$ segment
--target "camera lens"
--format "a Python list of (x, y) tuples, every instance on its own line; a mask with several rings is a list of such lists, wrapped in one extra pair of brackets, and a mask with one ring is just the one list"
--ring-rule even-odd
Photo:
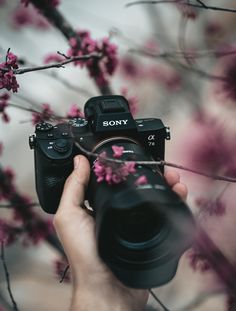
[(114, 223), (114, 231), (119, 242), (125, 246), (132, 247), (132, 243), (134, 247), (140, 246), (140, 242), (144, 246), (147, 242), (157, 236), (163, 230), (164, 222), (164, 217), (160, 213), (158, 214), (150, 204), (139, 206), (129, 210), (117, 212), (113, 219)]

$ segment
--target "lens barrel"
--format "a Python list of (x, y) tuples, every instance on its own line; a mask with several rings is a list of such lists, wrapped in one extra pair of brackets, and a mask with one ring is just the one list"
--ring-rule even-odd
[[(118, 279), (129, 287), (138, 288), (148, 288), (160, 286), (171, 280), (175, 275), (179, 259), (185, 250), (191, 245), (194, 235), (194, 222), (193, 217), (188, 207), (170, 187), (162, 176), (158, 167), (136, 165), (136, 173), (128, 175), (125, 181), (111, 186), (104, 182), (98, 183), (93, 171), (88, 188), (88, 196), (95, 212), (96, 226), (96, 234), (100, 256), (111, 269)], [(125, 161), (148, 161), (152, 160), (138, 144), (126, 138), (113, 138), (113, 140), (101, 143), (96, 150), (97, 154), (105, 151), (108, 157), (113, 157), (112, 145), (125, 147), (121, 159)], [(142, 175), (146, 176), (148, 184), (138, 185), (134, 182)]]

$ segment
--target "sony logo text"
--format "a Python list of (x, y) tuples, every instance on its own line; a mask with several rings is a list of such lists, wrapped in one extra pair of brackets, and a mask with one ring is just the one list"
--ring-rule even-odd
[(114, 126), (123, 125), (127, 125), (128, 119), (124, 120), (117, 120), (103, 121), (103, 126)]

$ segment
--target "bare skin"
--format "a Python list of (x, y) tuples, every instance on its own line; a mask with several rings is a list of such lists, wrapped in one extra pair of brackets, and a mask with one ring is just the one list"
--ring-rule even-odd
[[(100, 310), (104, 311), (108, 310), (121, 311), (138, 311), (144, 310), (148, 297), (148, 291), (144, 290), (137, 290), (126, 287), (118, 280), (101, 260), (98, 255), (95, 237), (95, 226), (94, 219), (81, 207), (84, 201), (84, 193), (89, 180), (90, 166), (88, 160), (83, 156), (79, 155), (74, 158), (74, 170), (68, 178), (65, 184), (60, 204), (54, 219), (54, 226), (68, 258), (73, 282), (73, 293), (70, 311), (89, 311)], [(187, 189), (184, 184), (180, 183), (180, 177), (176, 172), (170, 171), (164, 175), (167, 181), (175, 192), (179, 194), (184, 199), (186, 199), (187, 193)]]

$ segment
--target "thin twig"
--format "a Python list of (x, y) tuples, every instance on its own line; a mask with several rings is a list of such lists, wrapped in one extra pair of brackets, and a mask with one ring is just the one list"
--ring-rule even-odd
[(13, 309), (16, 311), (19, 311), (17, 304), (14, 298), (12, 293), (10, 281), (10, 277), (7, 266), (5, 258), (4, 246), (4, 242), (2, 240), (1, 245), (1, 259), (3, 266), (5, 274), (5, 276), (7, 284), (7, 288), (11, 301), (13, 305)]
[(164, 311), (170, 311), (162, 302), (157, 296), (152, 289), (149, 289), (149, 292), (155, 300), (157, 303), (158, 301), (158, 304), (162, 307)]
[[(190, 168), (180, 165), (165, 161), (166, 160), (160, 160), (158, 161), (136, 161), (134, 162), (138, 165), (159, 166), (167, 166), (191, 172), (208, 178), (223, 181), (235, 183), (236, 181), (236, 177), (222, 176), (213, 174), (209, 174)], [(75, 142), (75, 145), (84, 153), (88, 156), (94, 157), (96, 158), (100, 158), (105, 161), (110, 162), (116, 163), (120, 164), (128, 162), (126, 161), (120, 160), (108, 157), (104, 157), (97, 153), (92, 152), (85, 149), (79, 142)]]
[[(13, 69), (13, 73), (16, 74), (22, 74), (35, 71), (44, 70), (54, 68), (63, 68), (66, 64), (78, 61), (86, 61), (93, 58), (102, 58), (102, 54), (94, 53), (90, 54), (89, 54), (82, 56), (78, 56), (72, 57), (63, 61), (46, 65), (28, 68), (18, 69)], [(1, 71), (7, 72), (10, 69), (6, 68), (0, 68)]]
[[(181, 3), (183, 2), (180, 3), (187, 6), (189, 6), (204, 9), (217, 11), (221, 11), (231, 13), (236, 13), (236, 9), (232, 9), (228, 8), (220, 7), (203, 5), (201, 1), (201, 4), (195, 4), (188, 2)], [(141, 1), (136, 1), (130, 2), (125, 5), (125, 7), (129, 7), (134, 5), (143, 4), (154, 4), (173, 3), (177, 3), (176, 0), (151, 0), (153, 1), (145, 0)]]
[(60, 282), (61, 284), (64, 280), (68, 271), (69, 271), (70, 266), (68, 264), (63, 272), (63, 273), (61, 277)]
[[(202, 78), (204, 78), (212, 80), (225, 81), (226, 79), (226, 77), (224, 76), (214, 75), (197, 68), (191, 67), (190, 67), (187, 65), (176, 60), (175, 65), (183, 69), (189, 71), (187, 72), (192, 72), (196, 74)], [(154, 54), (148, 51), (144, 50), (131, 50), (141, 55), (153, 58), (159, 58), (159, 56), (158, 54)], [(164, 54), (160, 56), (168, 58), (171, 55), (166, 54), (166, 57), (165, 54)], [(236, 54), (234, 53), (236, 52), (228, 54), (228, 55), (232, 54)], [(185, 52), (185, 58), (187, 53)], [(183, 55), (184, 57), (184, 54), (182, 54)]]

